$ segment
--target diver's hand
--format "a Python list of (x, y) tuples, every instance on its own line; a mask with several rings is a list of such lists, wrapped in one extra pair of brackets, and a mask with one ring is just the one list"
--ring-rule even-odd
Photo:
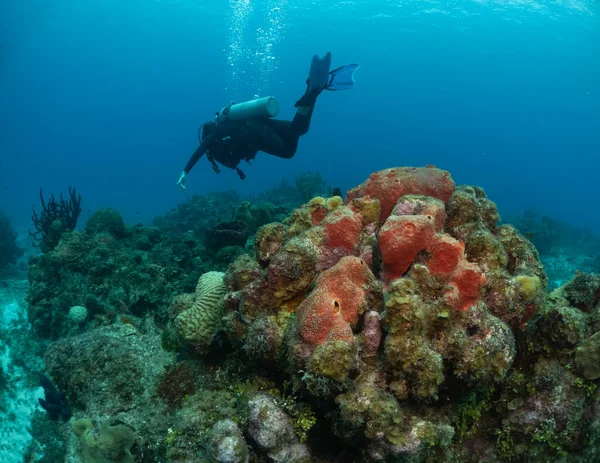
[(182, 172), (179, 179), (176, 184), (180, 186), (182, 190), (186, 190), (187, 188), (185, 184), (186, 180), (187, 173), (184, 171), (182, 171)]

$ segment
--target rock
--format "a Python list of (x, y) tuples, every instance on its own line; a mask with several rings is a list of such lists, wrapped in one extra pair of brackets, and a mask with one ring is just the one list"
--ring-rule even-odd
[(209, 448), (211, 456), (216, 462), (223, 463), (247, 463), (249, 460), (249, 454), (248, 447), (236, 423), (230, 420), (223, 420), (216, 423), (212, 428), (209, 439)]
[(250, 415), (248, 429), (248, 433), (258, 446), (262, 450), (275, 462), (288, 463), (294, 463), (304, 461), (309, 461), (310, 456), (305, 445), (299, 443), (292, 424), (287, 414), (283, 412), (269, 395), (263, 394), (257, 394), (249, 403)]
[(600, 378), (600, 332), (597, 332), (586, 340), (578, 347), (576, 355), (577, 362), (582, 369), (584, 377), (589, 380), (595, 380)]

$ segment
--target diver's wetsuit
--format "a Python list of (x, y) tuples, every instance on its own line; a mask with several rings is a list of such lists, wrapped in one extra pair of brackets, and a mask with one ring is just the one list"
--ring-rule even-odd
[(214, 160), (225, 166), (236, 170), (242, 179), (246, 177), (237, 166), (243, 160), (249, 161), (255, 157), (259, 150), (277, 157), (289, 159), (295, 155), (300, 137), (308, 132), (314, 106), (313, 105), (305, 116), (297, 112), (292, 121), (271, 119), (237, 122), (229, 120), (220, 123), (214, 128), (209, 131), (205, 130), (208, 125), (214, 127), (215, 123), (206, 123), (201, 143), (192, 155), (184, 169), (186, 175), (206, 152), (216, 172), (220, 172)]
[(314, 54), (311, 64), (306, 92), (294, 105), (298, 110), (292, 121), (268, 119), (235, 122), (226, 117), (218, 123), (208, 122), (203, 125), (200, 145), (192, 155), (182, 173), (178, 183), (184, 188), (185, 177), (205, 153), (216, 173), (220, 172), (217, 162), (225, 166), (236, 170), (241, 179), (245, 178), (244, 173), (237, 167), (241, 161), (254, 159), (259, 150), (275, 156), (288, 159), (294, 156), (298, 147), (299, 137), (307, 133), (317, 97), (324, 90), (347, 90), (354, 86), (354, 73), (360, 65), (356, 64), (345, 65), (330, 71), (332, 53), (328, 52), (321, 58)]

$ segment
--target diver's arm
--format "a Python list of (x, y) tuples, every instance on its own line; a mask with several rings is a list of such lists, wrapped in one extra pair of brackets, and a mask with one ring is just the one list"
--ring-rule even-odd
[(209, 145), (213, 138), (214, 137), (206, 137), (202, 142), (198, 148), (195, 151), (190, 158), (183, 171), (186, 174), (188, 174), (198, 161), (205, 153)]
[(178, 181), (175, 183), (178, 185), (184, 190), (188, 189), (185, 184), (186, 182), (186, 177), (189, 172), (203, 155), (204, 155), (213, 139), (213, 137), (207, 137), (202, 141), (200, 145), (195, 151), (190, 158), (183, 171), (182, 171)]

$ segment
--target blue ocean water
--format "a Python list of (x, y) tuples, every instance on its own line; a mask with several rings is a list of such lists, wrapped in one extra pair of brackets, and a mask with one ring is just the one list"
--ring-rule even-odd
[[(599, 227), (597, 180), (600, 164), (600, 24), (598, 3), (590, 0), (538, 1), (514, 0), (412, 1), (188, 0), (51, 0), (5, 0), (0, 5), (0, 204), (17, 226), (28, 228), (31, 206), (38, 203), (38, 190), (66, 192), (68, 184), (77, 186), (84, 199), (84, 211), (110, 205), (121, 210), (127, 222), (148, 221), (194, 194), (234, 188), (246, 195), (307, 170), (320, 171), (331, 185), (346, 189), (363, 181), (372, 171), (393, 166), (434, 164), (451, 172), (458, 183), (481, 185), (498, 205), (502, 215), (518, 214), (528, 207), (580, 226)], [(229, 169), (216, 176), (203, 158), (188, 177), (189, 190), (183, 194), (174, 184), (197, 143), (196, 128), (227, 103), (270, 94), (278, 98), (283, 118), (293, 117), (293, 103), (303, 94), (311, 56), (331, 50), (334, 66), (354, 62), (360, 63), (355, 90), (324, 94), (319, 100), (309, 134), (303, 137), (297, 155), (290, 161), (261, 154), (247, 171), (244, 183)]]

